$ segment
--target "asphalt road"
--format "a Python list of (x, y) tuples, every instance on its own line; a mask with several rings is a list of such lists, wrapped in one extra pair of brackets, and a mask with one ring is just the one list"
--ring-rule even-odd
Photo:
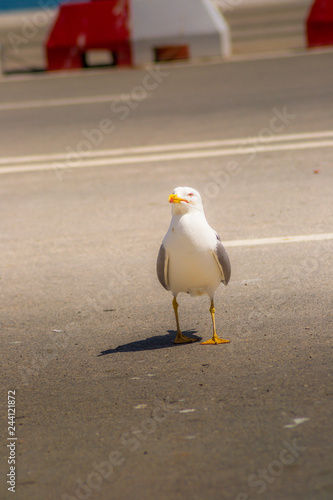
[[(333, 90), (332, 51), (291, 57), (201, 65), (177, 64), (141, 70), (121, 70), (14, 78), (0, 82), (1, 338), (1, 499), (14, 498), (7, 490), (8, 457), (15, 454), (17, 500), (74, 499), (161, 500), (330, 500), (333, 494), (332, 455), (332, 210)], [(227, 346), (173, 345), (175, 326), (170, 295), (160, 286), (155, 275), (155, 257), (170, 220), (169, 194), (177, 185), (189, 185), (201, 191), (208, 220), (225, 241), (233, 269), (230, 284), (216, 294), (217, 333), (231, 341)], [(208, 299), (180, 297), (180, 319), (183, 330), (206, 340), (212, 334)], [(7, 434), (7, 391), (15, 391), (17, 441)], [(298, 241), (280, 241), (285, 237), (299, 235)]]

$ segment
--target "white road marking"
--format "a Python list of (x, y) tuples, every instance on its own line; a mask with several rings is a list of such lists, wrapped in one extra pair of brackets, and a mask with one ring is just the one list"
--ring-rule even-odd
[(331, 240), (333, 239), (333, 233), (324, 233), (322, 234), (300, 235), (294, 236), (274, 237), (264, 238), (260, 238), (241, 240), (226, 241), (222, 243), (226, 247), (234, 247), (251, 246), (264, 245), (285, 243), (289, 243), (310, 241)]
[[(11, 74), (3, 76), (0, 76), (0, 85), (5, 84), (19, 83), (23, 82), (40, 81), (48, 80), (67, 79), (87, 77), (94, 77), (105, 74), (110, 77), (110, 68), (101, 68), (99, 69), (91, 69), (90, 68), (88, 72), (87, 69), (67, 70), (52, 71), (43, 73), (33, 73)], [(115, 67), (111, 70), (114, 72), (124, 71), (124, 69), (119, 69), (119, 67)]]
[(287, 428), (293, 428), (305, 422), (311, 420), (308, 418), (294, 418), (293, 421), (295, 423), (285, 425), (282, 427)]
[(129, 94), (114, 94), (112, 95), (88, 96), (67, 98), (51, 99), (40, 100), (22, 101), (3, 103), (0, 104), (0, 111), (16, 110), (23, 109), (66, 106), (70, 106), (84, 104), (91, 104), (107, 102), (118, 101), (127, 101), (131, 99), (135, 100), (135, 97), (133, 97)]
[[(0, 167), (0, 174), (51, 170), (60, 171), (69, 171), (74, 168), (79, 168), (155, 162), (229, 156), (246, 155), (251, 155), (264, 152), (277, 151), (300, 150), (328, 147), (333, 147), (333, 138), (322, 140), (302, 140), (311, 138), (318, 139), (332, 136), (332, 130), (314, 133), (298, 134), (291, 136), (280, 136), (269, 143), (258, 143), (258, 138), (242, 139), (233, 139), (229, 141), (223, 141), (224, 146), (232, 142), (240, 145), (235, 148), (223, 148), (213, 149), (215, 145), (221, 146), (222, 141), (211, 141), (199, 143), (189, 143), (121, 149), (108, 151), (97, 151), (90, 156), (71, 153), (64, 156), (53, 155), (49, 156), (45, 163), (38, 163), (38, 160), (45, 159), (45, 154), (31, 160), (31, 157), (3, 158), (0, 162), (6, 166)], [(60, 159), (65, 159), (65, 163), (54, 163)], [(147, 151), (149, 154), (139, 154)], [(278, 140), (278, 144), (271, 143)], [(158, 154), (151, 154), (156, 150)], [(187, 152), (182, 149), (189, 149)], [(139, 153), (135, 156), (134, 152)]]
[[(320, 139), (333, 137), (333, 129), (327, 131), (279, 135), (273, 136), (265, 140), (261, 140), (256, 137), (239, 138), (231, 139), (207, 141), (182, 143), (176, 143), (134, 147), (102, 150), (68, 153), (60, 153), (40, 155), (34, 155), (15, 157), (8, 157), (0, 158), (0, 164), (14, 164), (46, 161), (67, 160), (70, 156), (74, 162), (74, 154), (77, 160), (88, 158), (93, 158), (125, 155), (168, 151), (172, 151), (208, 149), (217, 147), (232, 146), (238, 145), (239, 149), (247, 145), (256, 145), (255, 149), (261, 145), (266, 146), (271, 143), (297, 141), (308, 139)], [(255, 150), (251, 148), (252, 154)]]

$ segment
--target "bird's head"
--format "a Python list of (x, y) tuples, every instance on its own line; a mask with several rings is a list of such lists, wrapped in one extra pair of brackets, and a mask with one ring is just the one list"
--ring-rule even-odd
[(201, 197), (198, 191), (192, 188), (188, 187), (176, 187), (173, 191), (169, 197), (169, 201), (172, 205), (172, 215), (181, 215), (186, 213), (198, 211), (203, 213), (203, 207)]

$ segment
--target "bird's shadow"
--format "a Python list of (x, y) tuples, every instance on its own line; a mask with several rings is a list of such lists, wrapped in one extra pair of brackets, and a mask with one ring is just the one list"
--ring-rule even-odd
[[(168, 335), (163, 335), (150, 337), (143, 340), (136, 341), (121, 345), (114, 349), (109, 349), (102, 351), (98, 356), (102, 356), (110, 354), (115, 354), (121, 352), (131, 352), (144, 351), (188, 345), (186, 344), (174, 344), (173, 341), (175, 337), (177, 332), (174, 330), (168, 330)], [(194, 339), (200, 341), (201, 337), (194, 335), (198, 330), (188, 330), (182, 332), (184, 335), (189, 336)]]

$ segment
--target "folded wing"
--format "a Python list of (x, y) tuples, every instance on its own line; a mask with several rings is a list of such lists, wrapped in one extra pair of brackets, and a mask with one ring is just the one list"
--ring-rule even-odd
[(168, 280), (168, 267), (169, 259), (166, 251), (163, 245), (164, 244), (162, 244), (159, 250), (156, 267), (157, 273), (158, 278), (161, 284), (166, 290), (170, 290)]
[(227, 253), (224, 247), (221, 242), (220, 238), (218, 234), (216, 234), (217, 240), (217, 244), (214, 252), (214, 256), (223, 277), (221, 281), (226, 285), (229, 282), (231, 274), (231, 267), (229, 258)]

